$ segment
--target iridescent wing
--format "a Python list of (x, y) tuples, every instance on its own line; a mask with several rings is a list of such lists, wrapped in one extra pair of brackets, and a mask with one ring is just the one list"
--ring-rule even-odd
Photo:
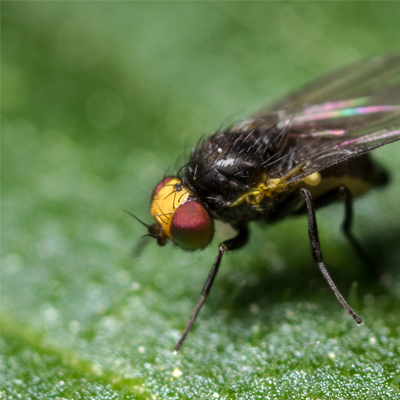
[(400, 84), (400, 53), (398, 54), (384, 55), (365, 59), (341, 68), (316, 79), (299, 90), (284, 97), (275, 102), (271, 103), (264, 112), (269, 112), (278, 111), (284, 109), (293, 109), (322, 104), (326, 102), (336, 102), (342, 100), (350, 100), (356, 98), (367, 97), (384, 91), (393, 89), (393, 86)]
[(284, 146), (275, 163), (271, 164), (269, 171), (269, 177), (280, 176), (284, 172), (303, 164), (298, 172), (291, 176), (287, 183), (293, 183), (312, 173), (384, 145), (400, 139), (400, 54), (396, 54), (368, 59), (341, 69), (316, 80), (298, 91), (274, 103), (261, 113), (248, 121), (261, 126), (263, 118), (267, 124), (274, 120), (280, 121), (277, 126), (285, 131), (286, 138)]

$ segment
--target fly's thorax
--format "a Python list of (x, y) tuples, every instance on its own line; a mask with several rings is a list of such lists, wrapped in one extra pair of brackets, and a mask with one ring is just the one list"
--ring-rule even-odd
[(182, 182), (179, 178), (173, 177), (168, 177), (159, 183), (153, 193), (150, 212), (167, 237), (180, 246), (186, 249), (193, 250), (205, 247), (211, 242), (214, 234), (214, 222), (206, 209), (195, 197), (191, 190), (186, 186)]
[(218, 212), (221, 207), (228, 207), (234, 203), (238, 197), (260, 183), (259, 175), (268, 169), (268, 163), (273, 155), (277, 153), (275, 140), (279, 135), (280, 131), (273, 126), (277, 121), (274, 114), (272, 120), (268, 118), (262, 121), (252, 118), (243, 121), (224, 131), (218, 131), (196, 147), (189, 162), (184, 170), (185, 181), (193, 188), (200, 199), (204, 200), (211, 213)]

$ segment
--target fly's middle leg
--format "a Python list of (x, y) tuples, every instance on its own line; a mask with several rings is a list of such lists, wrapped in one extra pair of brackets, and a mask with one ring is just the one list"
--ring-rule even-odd
[[(299, 212), (305, 209), (308, 217), (308, 229), (310, 242), (313, 258), (331, 289), (348, 314), (349, 314), (358, 325), (362, 325), (363, 321), (348, 304), (338, 289), (327, 270), (323, 261), (321, 248), (319, 239), (318, 230), (315, 212), (315, 205), (310, 190), (306, 187), (301, 187), (292, 192), (290, 196), (280, 205), (280, 209), (277, 210), (275, 216), (280, 219), (284, 214), (288, 215), (292, 213), (297, 214), (296, 207)], [(343, 227), (349, 230), (351, 223), (351, 214), (347, 213)], [(305, 205), (299, 208), (298, 207), (305, 203)], [(349, 203), (351, 207), (351, 197)]]
[(315, 213), (315, 209), (312, 197), (310, 192), (308, 188), (300, 188), (299, 193), (306, 203), (308, 219), (309, 231), (309, 236), (313, 255), (314, 259), (326, 280), (337, 298), (347, 312), (353, 319), (358, 325), (362, 325), (363, 321), (354, 311), (348, 304), (337, 288), (326, 268), (323, 262), (322, 257), (321, 249), (319, 240), (318, 231)]
[[(345, 236), (359, 257), (367, 268), (371, 277), (376, 278), (380, 276), (379, 270), (375, 263), (370, 258), (352, 232), (353, 210), (353, 197), (351, 191), (344, 185), (340, 185), (314, 200), (314, 205), (316, 209), (340, 200), (344, 200), (345, 210), (345, 216), (341, 228)], [(303, 206), (297, 213), (302, 213), (306, 211), (306, 206)]]

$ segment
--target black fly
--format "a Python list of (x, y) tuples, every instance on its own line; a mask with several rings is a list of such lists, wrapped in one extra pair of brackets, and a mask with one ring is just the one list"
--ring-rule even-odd
[(236, 236), (219, 244), (218, 254), (205, 283), (201, 296), (175, 350), (180, 350), (212, 286), (224, 253), (243, 247), (249, 238), (248, 222), (253, 221), (274, 223), (289, 215), (306, 214), (313, 258), (338, 300), (358, 325), (364, 324), (362, 319), (353, 311), (339, 291), (325, 267), (322, 257), (315, 214), (317, 208), (342, 199), (345, 203), (345, 214), (342, 228), (346, 236), (358, 252), (363, 253), (351, 232), (353, 198), (376, 186), (387, 183), (387, 173), (371, 160), (367, 152), (400, 139), (400, 54), (372, 58), (341, 69), (317, 80), (298, 91), (274, 103), (262, 112), (218, 131), (210, 137), (199, 141), (188, 162), (176, 176), (165, 177), (154, 190), (151, 205), (151, 213), (157, 222), (148, 228), (150, 236), (156, 238), (159, 245), (165, 245), (168, 239), (185, 249), (194, 250), (206, 247), (214, 236), (214, 219), (229, 223), (237, 232)]

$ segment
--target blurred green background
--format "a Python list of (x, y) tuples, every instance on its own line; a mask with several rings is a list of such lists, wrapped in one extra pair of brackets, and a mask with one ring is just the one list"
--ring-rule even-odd
[(242, 251), (226, 256), (212, 292), (181, 354), (171, 352), (192, 310), (221, 241), (230, 233), (220, 225), (214, 243), (204, 251), (191, 254), (169, 245), (161, 249), (151, 242), (137, 258), (131, 253), (145, 229), (118, 209), (124, 206), (149, 223), (149, 196), (169, 165), (173, 167), (185, 147), (192, 147), (203, 133), (210, 133), (224, 121), (254, 112), (273, 99), (334, 68), (368, 55), (397, 51), (400, 47), (400, 4), (396, 2), (176, 2), (1, 2), (2, 166), (2, 363), (0, 397), (6, 399), (213, 399), (400, 399), (400, 248), (399, 202), (400, 194), (400, 143), (374, 151), (374, 157), (392, 171), (392, 185), (358, 200), (356, 207), (355, 233), (384, 272), (381, 280), (373, 283), (339, 231), (344, 206), (338, 204), (317, 213), (325, 259), (339, 287), (366, 322), (357, 328), (335, 299), (312, 261), (305, 218), (288, 220), (271, 227), (253, 226), (251, 242)]

